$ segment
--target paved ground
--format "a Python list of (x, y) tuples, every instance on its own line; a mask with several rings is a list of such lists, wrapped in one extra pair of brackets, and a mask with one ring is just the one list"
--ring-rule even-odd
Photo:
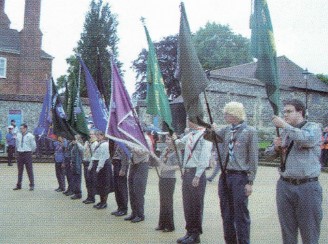
[[(97, 210), (88, 205), (82, 204), (80, 200), (72, 200), (60, 193), (55, 192), (56, 184), (53, 164), (34, 164), (36, 183), (35, 192), (28, 191), (28, 185), (26, 173), (24, 171), (23, 189), (19, 191), (13, 191), (16, 181), (17, 167), (9, 167), (5, 164), (0, 164), (0, 209), (0, 244), (15, 243), (23, 244), (34, 243), (175, 243), (176, 239), (185, 234), (181, 195), (181, 180), (178, 178), (175, 194), (175, 217), (176, 231), (171, 233), (162, 233), (153, 230), (157, 226), (159, 205), (158, 186), (158, 180), (154, 169), (150, 170), (146, 198), (146, 221), (135, 224), (126, 222), (121, 218), (110, 215), (111, 211), (115, 210), (114, 195), (109, 196), (109, 207), (105, 210)], [(281, 243), (281, 238), (275, 203), (275, 185), (278, 175), (275, 168), (267, 167), (260, 167), (254, 187), (255, 192), (250, 199), (249, 206), (252, 220), (251, 233), (251, 241), (256, 244)], [(204, 224), (204, 233), (201, 237), (202, 243), (223, 243), (222, 225), (218, 203), (216, 182), (207, 185), (203, 226)], [(322, 224), (321, 244), (328, 243), (328, 174), (321, 174), (320, 180), (324, 191), (323, 207), (324, 211), (324, 218)]]

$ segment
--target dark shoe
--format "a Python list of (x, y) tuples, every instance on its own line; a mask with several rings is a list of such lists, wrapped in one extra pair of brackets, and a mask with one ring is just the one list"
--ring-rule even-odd
[(200, 238), (198, 234), (193, 234), (188, 238), (186, 239), (181, 242), (183, 244), (189, 244), (200, 243)]
[(13, 164), (11, 163), (9, 163), (8, 166), (13, 166)]
[(143, 221), (144, 221), (144, 217), (140, 217), (138, 216), (131, 220), (132, 223), (137, 223)]
[(34, 191), (34, 187), (33, 186), (29, 188), (29, 191)]
[(66, 191), (64, 194), (67, 196), (69, 196), (74, 195), (74, 192), (70, 191)]
[(97, 209), (103, 209), (107, 208), (107, 203), (102, 203), (95, 208)]
[(158, 226), (154, 229), (157, 231), (160, 231), (165, 229), (159, 226)]
[(132, 215), (129, 216), (124, 218), (125, 221), (130, 221), (134, 219), (136, 217)]
[(21, 187), (16, 187), (14, 188), (12, 189), (14, 190), (21, 190)]
[(98, 203), (94, 205), (93, 204), (93, 208), (99, 208), (97, 207), (103, 203), (100, 202)]
[(126, 215), (127, 215), (127, 211), (118, 211), (115, 215), (115, 216), (120, 217)]
[(78, 194), (74, 194), (71, 198), (72, 200), (81, 199), (82, 197), (82, 196)]
[(118, 214), (119, 210), (117, 210), (112, 212), (111, 211), (111, 215), (115, 215), (116, 216)]
[(96, 202), (93, 200), (87, 200), (89, 199), (85, 200), (84, 199), (83, 203), (87, 204), (91, 204)]
[(63, 192), (65, 190), (63, 189), (59, 188), (54, 191), (58, 192)]
[(162, 231), (165, 232), (173, 232), (175, 230), (173, 229), (168, 229), (166, 228)]
[(186, 233), (186, 235), (178, 239), (177, 238), (177, 243), (181, 243), (185, 240), (189, 238), (191, 235), (190, 233)]

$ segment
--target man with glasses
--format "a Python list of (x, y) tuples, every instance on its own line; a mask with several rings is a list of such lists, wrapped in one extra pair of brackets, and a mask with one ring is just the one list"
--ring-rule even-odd
[(296, 99), (284, 102), (284, 111), (283, 109), (284, 119), (274, 115), (272, 121), (277, 128), (282, 128), (281, 137), (274, 138), (274, 145), (273, 149), (277, 152), (282, 152), (283, 157), (283, 161), (279, 170), (280, 178), (277, 183), (276, 196), (278, 215), (282, 232), (283, 243), (288, 244), (296, 244), (298, 240), (298, 230), (300, 230), (301, 236), (303, 243), (318, 243), (320, 234), (320, 225), (322, 218), (322, 189), (318, 180), (320, 172), (320, 144), (321, 130), (317, 123), (309, 122), (305, 121), (305, 107), (303, 103)]

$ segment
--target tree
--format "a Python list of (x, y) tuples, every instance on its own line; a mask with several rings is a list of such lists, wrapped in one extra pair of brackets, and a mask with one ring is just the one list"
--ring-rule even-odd
[[(176, 66), (177, 58), (177, 35), (173, 36), (169, 36), (164, 38), (159, 42), (154, 42), (155, 47), (160, 68), (162, 73), (163, 78), (165, 87), (167, 90), (167, 94), (176, 97), (181, 94), (181, 90), (177, 79), (174, 78), (174, 74)], [(146, 99), (146, 90), (147, 86), (146, 81), (146, 73), (147, 65), (146, 63), (148, 55), (148, 51), (146, 49), (142, 49), (141, 53), (139, 54), (137, 59), (133, 61), (132, 67), (137, 73), (136, 79), (138, 80), (136, 84), (136, 91), (132, 96), (139, 99)]]
[(205, 70), (210, 70), (222, 68), (229, 67), (250, 62), (252, 61), (250, 50), (250, 40), (244, 37), (239, 34), (235, 34), (228, 25), (224, 25), (213, 23), (208, 22), (205, 26), (200, 28), (196, 33), (194, 37), (194, 41), (198, 56), (202, 65)]
[(328, 75), (321, 74), (317, 74), (316, 77), (327, 84), (328, 84)]
[[(77, 79), (79, 76), (79, 68), (80, 66), (78, 60), (76, 59), (76, 55), (80, 55), (89, 69), (92, 76), (97, 83), (98, 89), (102, 90), (101, 85), (103, 81), (104, 87), (104, 92), (106, 103), (108, 106), (110, 97), (110, 82), (111, 78), (110, 61), (110, 57), (112, 54), (119, 68), (122, 66), (121, 62), (117, 61), (118, 52), (118, 48), (117, 46), (119, 39), (117, 35), (117, 27), (118, 23), (116, 15), (112, 13), (108, 3), (104, 4), (102, 0), (92, 0), (90, 4), (90, 8), (86, 16), (83, 31), (76, 47), (73, 51), (75, 53), (66, 60), (69, 66), (68, 71), (68, 76), (62, 77), (60, 83), (65, 78), (70, 83), (72, 79)], [(82, 98), (87, 96), (86, 88), (83, 75), (81, 75), (81, 94)]]
[[(222, 25), (214, 23), (207, 23), (204, 27), (200, 28), (195, 34), (193, 39), (198, 56), (204, 70), (210, 70), (232, 66), (253, 61), (250, 54), (250, 40), (240, 35), (233, 32), (228, 25)], [(154, 42), (158, 59), (163, 77), (168, 96), (174, 98), (180, 95), (181, 91), (179, 83), (174, 77), (174, 73), (176, 68), (177, 56), (177, 35), (165, 37), (160, 42)], [(136, 86), (136, 91), (132, 96), (139, 99), (145, 99), (146, 95), (146, 64), (148, 51), (144, 48), (133, 63), (132, 67), (137, 73), (136, 77), (137, 81)]]

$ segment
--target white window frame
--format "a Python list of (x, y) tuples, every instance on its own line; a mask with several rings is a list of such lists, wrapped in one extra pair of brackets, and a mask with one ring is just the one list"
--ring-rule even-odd
[(7, 64), (7, 59), (3, 57), (0, 57), (0, 61), (3, 61), (4, 64), (3, 67), (0, 67), (4, 69), (2, 74), (0, 71), (0, 78), (6, 78)]

